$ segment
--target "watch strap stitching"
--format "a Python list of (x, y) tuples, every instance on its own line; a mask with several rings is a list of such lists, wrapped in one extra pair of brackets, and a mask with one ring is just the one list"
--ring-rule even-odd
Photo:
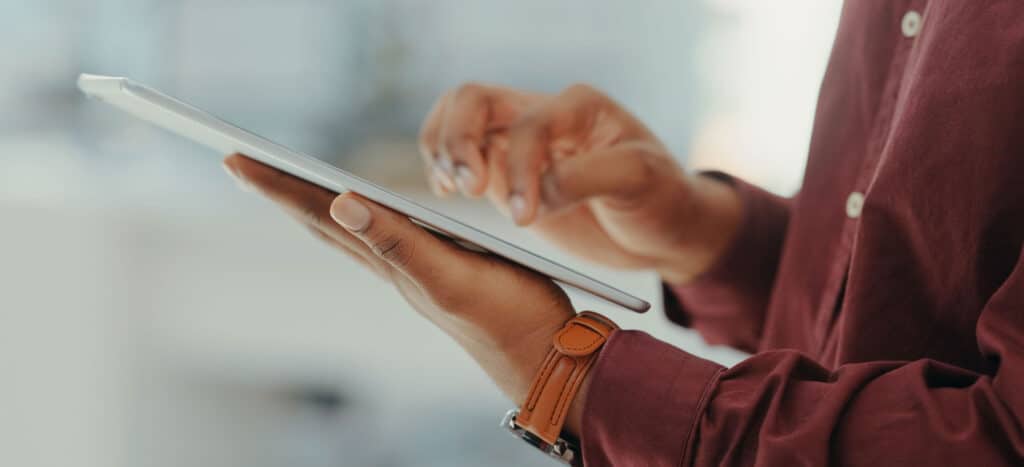
[[(569, 409), (586, 376), (597, 359), (597, 352), (617, 326), (602, 316), (592, 312), (582, 312), (567, 322), (554, 338), (553, 346), (544, 360), (516, 419), (518, 426), (549, 443), (554, 443), (558, 438)], [(585, 345), (562, 346), (560, 340), (571, 333), (583, 331), (579, 327), (585, 328), (585, 332), (598, 335)], [(559, 383), (552, 383), (555, 371), (568, 371), (568, 376), (558, 376)], [(554, 397), (550, 405), (539, 404), (549, 394)], [(543, 416), (547, 418), (538, 421), (537, 416)], [(559, 388), (549, 387), (553, 384), (559, 384)], [(550, 411), (550, 413), (538, 413), (538, 409), (544, 412)], [(583, 354), (573, 353), (584, 350)], [(560, 367), (571, 364), (569, 368)]]

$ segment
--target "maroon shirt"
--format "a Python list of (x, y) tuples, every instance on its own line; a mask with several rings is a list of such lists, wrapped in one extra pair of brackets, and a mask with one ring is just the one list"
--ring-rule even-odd
[(690, 285), (673, 288), (666, 296), (666, 311), (675, 322), (698, 329), (709, 343), (728, 344), (757, 353), (729, 370), (639, 332), (622, 330), (612, 337), (595, 368), (583, 423), (582, 446), (586, 466), (774, 465), (1024, 465), (1024, 27), (1024, 3), (1020, 0), (858, 0), (846, 2), (820, 97), (804, 184), (798, 196), (786, 201), (728, 177), (745, 200), (745, 220), (732, 247), (709, 272)]

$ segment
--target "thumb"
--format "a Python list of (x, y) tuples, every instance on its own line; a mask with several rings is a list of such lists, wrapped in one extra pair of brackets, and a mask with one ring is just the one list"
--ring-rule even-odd
[(360, 241), (376, 256), (395, 269), (409, 277), (412, 281), (425, 286), (441, 283), (465, 268), (466, 261), (456, 257), (466, 254), (456, 247), (430, 234), (410, 221), (407, 217), (350, 192), (336, 196), (330, 207), (331, 217)]
[[(631, 198), (648, 190), (662, 168), (664, 156), (660, 154), (663, 150), (649, 143), (638, 142), (621, 144), (596, 150), (564, 159), (554, 164), (542, 177), (541, 194), (545, 209), (552, 211), (557, 210), (587, 199), (597, 197), (608, 197)], [(664, 170), (673, 170), (667, 166)]]

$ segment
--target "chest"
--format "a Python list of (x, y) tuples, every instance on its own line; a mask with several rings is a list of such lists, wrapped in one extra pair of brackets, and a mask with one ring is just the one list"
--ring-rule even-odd
[(820, 97), (804, 185), (795, 203), (765, 335), (766, 346), (799, 348), (833, 364), (870, 359), (936, 358), (972, 360), (977, 353), (973, 324), (988, 297), (1010, 271), (1024, 231), (1024, 85), (1024, 6), (1012, 1), (857, 1), (847, 2)]

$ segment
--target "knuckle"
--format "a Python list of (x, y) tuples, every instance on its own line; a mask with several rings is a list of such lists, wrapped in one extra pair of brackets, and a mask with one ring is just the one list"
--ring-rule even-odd
[(457, 159), (461, 158), (463, 150), (461, 151), (462, 146), (471, 140), (471, 136), (466, 132), (461, 131), (459, 132), (454, 132), (445, 136), (443, 144), (446, 151), (451, 157)]
[(372, 245), (372, 249), (374, 253), (389, 263), (397, 267), (401, 268), (409, 264), (414, 250), (413, 243), (399, 237), (392, 235), (385, 235), (374, 241)]
[(544, 137), (549, 133), (550, 127), (550, 120), (547, 113), (539, 111), (535, 111), (525, 113), (517, 120), (511, 131), (514, 136), (521, 136), (537, 138)]
[(577, 99), (585, 103), (602, 102), (606, 100), (605, 94), (596, 88), (586, 83), (574, 83), (566, 88), (563, 92), (563, 95)]
[(631, 153), (630, 158), (633, 162), (625, 166), (629, 169), (623, 171), (622, 175), (625, 181), (624, 185), (632, 192), (638, 191), (650, 186), (655, 180), (660, 169), (657, 158), (653, 157), (649, 152), (641, 150), (636, 150)]
[(598, 91), (592, 86), (586, 83), (581, 82), (577, 82), (569, 85), (563, 90), (563, 94), (570, 95), (600, 95), (600, 92)]
[(324, 216), (322, 210), (315, 206), (307, 205), (302, 210), (301, 216), (309, 225), (318, 229), (322, 226)]
[(442, 144), (444, 150), (444, 154), (452, 158), (457, 158), (457, 145), (454, 137), (446, 136)]
[(425, 121), (421, 127), (418, 136), (418, 142), (420, 150), (424, 152), (430, 152), (430, 147), (435, 144), (437, 137), (436, 133), (431, 122)]
[(467, 82), (458, 86), (453, 93), (455, 100), (473, 99), (482, 97), (486, 92), (486, 88), (483, 84), (476, 82)]
[(605, 106), (609, 103), (609, 99), (604, 93), (590, 85), (585, 83), (577, 83), (571, 85), (564, 90), (561, 97), (566, 101), (566, 105), (569, 105), (576, 110), (593, 111)]

